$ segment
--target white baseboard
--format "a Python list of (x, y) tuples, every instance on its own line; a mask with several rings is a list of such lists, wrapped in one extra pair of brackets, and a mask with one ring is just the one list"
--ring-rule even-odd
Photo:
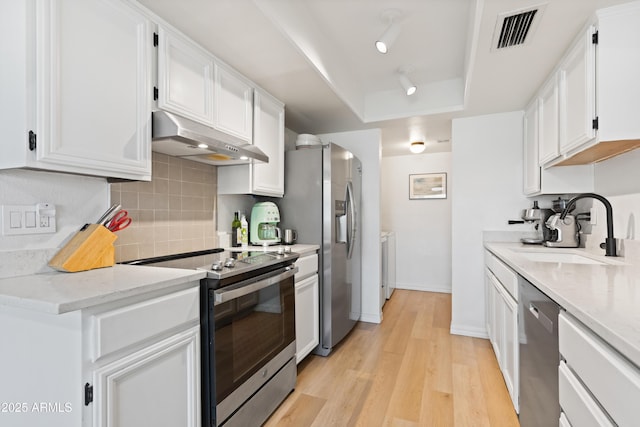
[(450, 333), (456, 335), (468, 336), (471, 337), (489, 339), (487, 332), (485, 328), (480, 328), (461, 325), (454, 325), (452, 324), (450, 328)]
[(438, 284), (428, 284), (420, 285), (408, 283), (396, 283), (396, 289), (400, 289), (422, 291), (428, 292), (447, 293), (451, 293), (452, 291), (450, 285)]
[(380, 324), (382, 322), (383, 316), (382, 318), (382, 313), (375, 314), (369, 313), (361, 313), (360, 318), (359, 320), (363, 322)]

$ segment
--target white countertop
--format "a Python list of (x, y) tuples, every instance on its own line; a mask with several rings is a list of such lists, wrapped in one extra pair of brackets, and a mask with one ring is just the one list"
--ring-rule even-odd
[[(146, 266), (114, 265), (116, 266), (75, 273), (53, 272), (13, 277), (0, 279), (0, 306), (7, 306), (54, 314), (60, 314), (90, 307), (198, 280), (205, 277), (205, 271)], [(281, 248), (286, 248), (303, 256), (315, 252), (319, 249), (319, 245), (294, 244), (296, 245), (277, 245), (265, 247), (252, 246), (244, 250), (259, 251), (276, 251)], [(243, 248), (225, 248), (228, 250), (243, 251)]]
[[(636, 365), (640, 367), (640, 265), (625, 264), (626, 260), (619, 257), (613, 258), (602, 255), (590, 253), (582, 249), (556, 249), (513, 243), (494, 243), (486, 242), (485, 247), (504, 262), (555, 301), (568, 312), (581, 321)], [(579, 254), (599, 261), (616, 263), (601, 265), (545, 262), (533, 262), (517, 251), (548, 252), (558, 251)]]
[(170, 287), (204, 278), (206, 273), (203, 271), (143, 266), (115, 265), (116, 266), (75, 273), (54, 272), (0, 279), (0, 305), (21, 308), (54, 314), (60, 314), (90, 307)]

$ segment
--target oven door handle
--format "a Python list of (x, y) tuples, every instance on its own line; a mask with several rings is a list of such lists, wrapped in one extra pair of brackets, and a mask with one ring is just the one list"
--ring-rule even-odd
[(249, 294), (271, 286), (294, 275), (298, 272), (298, 268), (295, 266), (288, 266), (283, 273), (274, 276), (270, 276), (261, 280), (248, 284), (242, 284), (234, 285), (218, 290), (214, 291), (215, 297), (215, 305), (221, 304), (226, 302)]

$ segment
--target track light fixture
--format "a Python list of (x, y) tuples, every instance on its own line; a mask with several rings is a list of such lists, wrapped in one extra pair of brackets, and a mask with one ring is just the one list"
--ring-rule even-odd
[(415, 141), (410, 143), (410, 151), (415, 154), (417, 154), (421, 153), (426, 149), (425, 145), (423, 141)]
[(388, 27), (375, 43), (376, 48), (381, 54), (386, 54), (391, 46), (393, 44), (400, 32), (400, 25), (398, 20), (401, 14), (398, 10), (387, 10), (382, 13), (382, 19), (388, 23)]
[(410, 81), (406, 74), (406, 71), (402, 70), (401, 69), (398, 73), (398, 77), (400, 84), (404, 90), (407, 96), (410, 96), (414, 94), (417, 90), (417, 86)]

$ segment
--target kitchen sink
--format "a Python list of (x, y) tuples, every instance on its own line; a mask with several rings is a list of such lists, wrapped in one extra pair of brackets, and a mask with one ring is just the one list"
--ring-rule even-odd
[(518, 251), (517, 253), (531, 261), (540, 262), (562, 263), (583, 264), (605, 265), (607, 263), (584, 256), (572, 253), (566, 253), (550, 252), (546, 253), (542, 252), (530, 252)]

